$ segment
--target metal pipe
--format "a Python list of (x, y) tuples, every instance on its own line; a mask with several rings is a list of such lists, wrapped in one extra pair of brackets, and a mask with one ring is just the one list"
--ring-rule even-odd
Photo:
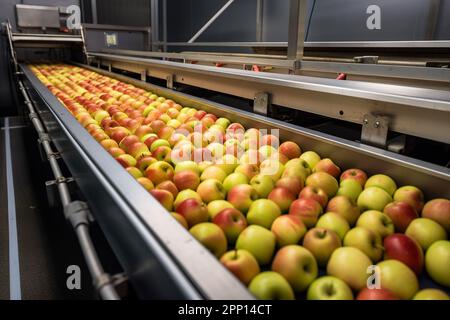
[(207, 21), (205, 25), (187, 42), (189, 43), (193, 43), (209, 26), (226, 10), (234, 1), (235, 0), (230, 0), (212, 16), (209, 21)]
[(302, 60), (304, 52), (305, 34), (306, 20), (307, 4), (307, 0), (290, 0), (289, 17), (288, 44), (287, 55), (288, 59)]
[[(78, 224), (74, 229), (76, 234), (87, 265), (95, 285), (98, 290), (100, 297), (105, 300), (116, 300), (120, 299), (113, 285), (109, 280), (109, 276), (105, 272), (100, 262), (94, 246), (91, 240), (89, 233), (88, 225), (84, 224)], [(49, 140), (44, 138), (46, 135), (46, 131), (42, 123), (38, 117), (36, 111), (30, 98), (21, 80), (18, 80), (19, 87), (29, 111), (31, 121), (33, 124), (41, 140), (42, 146), (47, 156), (54, 177), (57, 182), (57, 186), (62, 205), (65, 206), (71, 203), (71, 198), (69, 188), (58, 163), (56, 154), (52, 149)]]
[(263, 41), (263, 16), (264, 0), (257, 0), (256, 7), (256, 41), (261, 42), (259, 41)]

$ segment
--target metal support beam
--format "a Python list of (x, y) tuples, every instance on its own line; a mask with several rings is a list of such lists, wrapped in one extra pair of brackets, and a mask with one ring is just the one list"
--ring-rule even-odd
[(92, 19), (92, 23), (94, 24), (98, 24), (97, 6), (97, 0), (91, 0), (91, 5)]
[(154, 44), (159, 42), (159, 0), (151, 0), (151, 21), (152, 47), (152, 51), (158, 51), (158, 45)]
[(263, 16), (264, 0), (257, 0), (256, 13), (256, 41), (261, 42), (263, 41)]
[(288, 53), (287, 55), (288, 59), (293, 59), (300, 60), (303, 58), (306, 21), (307, 5), (307, 0), (290, 0), (288, 35)]
[[(167, 0), (162, 0), (163, 2), (162, 14), (163, 18), (163, 24), (162, 22), (163, 30), (163, 39), (164, 43), (167, 43)], [(163, 45), (163, 51), (166, 52), (167, 52), (167, 44)]]
[(426, 36), (426, 40), (434, 40), (437, 23), (439, 17), (439, 13), (441, 5), (441, 0), (430, 0), (429, 3), (429, 12), (427, 22)]
[(199, 31), (187, 42), (190, 43), (191, 43), (195, 41), (211, 24), (228, 8), (234, 1), (235, 0), (230, 0), (222, 7), (207, 21), (203, 27), (199, 29)]

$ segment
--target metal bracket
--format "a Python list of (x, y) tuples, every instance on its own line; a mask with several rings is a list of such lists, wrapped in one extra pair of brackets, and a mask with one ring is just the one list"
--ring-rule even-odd
[(387, 137), (389, 126), (389, 118), (385, 116), (378, 116), (371, 114), (364, 115), (362, 129), (361, 140), (363, 143), (379, 147), (386, 148), (387, 141)]
[(356, 56), (358, 57), (354, 57), (353, 59), (355, 63), (372, 64), (378, 64), (378, 61), (379, 57), (377, 56)]
[(60, 199), (57, 188), (56, 189), (57, 185), (64, 182), (67, 183), (74, 181), (74, 179), (72, 178), (59, 177), (58, 179), (46, 181), (45, 183), (48, 202), (50, 207), (57, 207), (60, 203), (59, 199)]
[(166, 78), (166, 87), (170, 89), (173, 89), (174, 81), (174, 75), (167, 75)]
[(255, 94), (253, 107), (253, 111), (258, 114), (264, 115), (268, 115), (268, 112), (270, 104), (270, 94), (266, 92), (260, 92)]
[(64, 206), (64, 212), (66, 219), (70, 222), (74, 229), (75, 229), (80, 225), (82, 224), (89, 225), (90, 221), (89, 220), (89, 216), (90, 212), (88, 206), (85, 202), (81, 201), (74, 201)]
[(52, 153), (47, 153), (47, 159), (50, 160), (50, 158), (59, 159), (61, 158), (61, 156), (59, 152), (50, 152)]
[(140, 73), (141, 81), (142, 81), (146, 82), (147, 80), (147, 70), (142, 70)]
[(127, 275), (124, 273), (119, 273), (111, 276), (111, 281), (116, 289), (116, 290), (120, 297), (124, 297), (128, 295), (129, 287), (128, 282), (129, 284), (129, 279)]
[(108, 63), (108, 71), (111, 72), (112, 72), (112, 64), (110, 63)]

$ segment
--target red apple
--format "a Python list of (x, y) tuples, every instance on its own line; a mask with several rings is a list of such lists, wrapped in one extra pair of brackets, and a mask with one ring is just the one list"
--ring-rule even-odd
[(234, 208), (226, 208), (219, 212), (214, 218), (212, 222), (218, 225), (224, 232), (227, 237), (228, 243), (233, 244), (237, 239), (240, 233), (247, 227), (247, 223), (246, 219), (242, 213), (238, 210)]
[(290, 191), (289, 189), (282, 187), (277, 187), (272, 190), (268, 195), (268, 199), (271, 200), (277, 204), (282, 212), (286, 212), (288, 211), (291, 204), (296, 198)]
[(247, 184), (242, 184), (234, 186), (228, 193), (227, 199), (234, 207), (244, 213), (246, 213), (253, 201), (258, 200), (258, 195), (255, 189), (251, 186)]
[(424, 196), (421, 190), (416, 187), (412, 186), (405, 186), (398, 188), (395, 192), (392, 199), (395, 201), (401, 201), (405, 202), (409, 204), (415, 209), (417, 213), (421, 212), (424, 205)]
[(313, 172), (325, 172), (336, 178), (338, 178), (341, 173), (340, 169), (332, 160), (328, 158), (325, 158), (321, 160), (313, 167)]
[(340, 178), (340, 182), (341, 182), (346, 179), (353, 179), (359, 182), (363, 188), (367, 180), (367, 174), (363, 171), (359, 169), (348, 169), (341, 174)]
[(384, 259), (395, 259), (401, 261), (411, 269), (418, 275), (421, 273), (424, 263), (424, 257), (422, 249), (418, 243), (412, 238), (406, 235), (397, 233), (387, 236), (384, 240), (384, 246), (385, 250)]
[(162, 182), (156, 186), (157, 189), (166, 190), (170, 192), (171, 192), (175, 199), (178, 194), (178, 190), (176, 186), (172, 181), (168, 180)]
[(303, 180), (298, 177), (294, 176), (286, 176), (277, 181), (275, 185), (277, 187), (282, 187), (288, 189), (293, 195), (297, 197), (302, 189), (304, 185), (304, 184)]
[(409, 204), (405, 202), (401, 201), (397, 201), (387, 204), (383, 211), (390, 217), (397, 231), (404, 233), (412, 220), (413, 220), (419, 217), (415, 209)]
[(356, 300), (400, 300), (400, 299), (396, 297), (393, 293), (386, 289), (380, 288), (381, 289), (377, 289), (363, 288), (365, 289), (361, 290), (359, 294), (357, 295)]
[(301, 153), (301, 148), (294, 142), (290, 141), (286, 141), (279, 146), (279, 152), (284, 155), (290, 160), (291, 159), (300, 157)]
[(145, 176), (151, 180), (156, 185), (164, 181), (168, 180), (172, 180), (174, 174), (174, 170), (172, 166), (168, 163), (163, 161), (157, 161), (149, 166), (145, 171)]
[(197, 199), (193, 198), (189, 198), (181, 202), (176, 208), (176, 212), (180, 214), (184, 217), (188, 224), (189, 228), (197, 224), (208, 221), (208, 214), (206, 206), (202, 202)]
[(152, 189), (154, 190), (150, 190), (151, 195), (157, 200), (160, 202), (160, 203), (166, 210), (171, 211), (173, 206), (174, 197), (173, 196), (169, 191), (160, 189)]
[(450, 235), (450, 200), (446, 199), (434, 199), (427, 202), (424, 207), (422, 211), (422, 217), (427, 218), (433, 220), (438, 223), (446, 229)]
[(243, 283), (247, 286), (255, 276), (260, 273), (260, 268), (257, 261), (249, 251), (245, 250), (233, 250), (226, 253), (222, 256), (220, 260), (223, 265), (231, 272)]
[(289, 214), (292, 215), (298, 216), (308, 228), (314, 227), (320, 215), (323, 211), (321, 205), (316, 201), (310, 198), (301, 198), (292, 202), (289, 210)]
[(309, 186), (305, 186), (301, 191), (299, 195), (299, 199), (302, 198), (310, 198), (317, 201), (324, 209), (327, 204), (328, 200), (328, 197), (326, 193), (323, 189), (317, 187)]
[(176, 172), (173, 178), (175, 184), (179, 190), (189, 189), (196, 190), (200, 182), (200, 178), (199, 178), (198, 174), (191, 170), (185, 170), (178, 172)]
[(124, 155), (125, 153), (125, 151), (120, 148), (116, 147), (111, 147), (113, 148), (109, 148), (108, 151), (114, 158), (116, 158), (121, 155)]

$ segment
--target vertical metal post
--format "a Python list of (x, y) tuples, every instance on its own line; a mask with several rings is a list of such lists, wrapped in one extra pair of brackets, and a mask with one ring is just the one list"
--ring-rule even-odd
[(426, 40), (434, 40), (435, 33), (441, 5), (441, 0), (430, 0), (429, 12), (427, 20), (426, 35), (425, 34)]
[(264, 0), (257, 0), (256, 9), (256, 41), (261, 42), (263, 41), (263, 10)]
[(305, 31), (306, 23), (307, 4), (307, 0), (290, 0), (289, 16), (288, 45), (288, 53), (287, 55), (288, 59), (299, 60), (303, 59)]
[(159, 0), (151, 0), (150, 5), (151, 3), (151, 22), (152, 42), (152, 51), (158, 51), (158, 45), (154, 44), (159, 42)]
[(167, 14), (167, 0), (162, 0), (163, 2), (163, 7), (162, 11), (163, 19), (163, 43), (164, 41), (163, 50), (165, 52), (167, 52)]
[(95, 0), (91, 0), (92, 19), (92, 23), (94, 24), (98, 24), (97, 7), (97, 1)]

